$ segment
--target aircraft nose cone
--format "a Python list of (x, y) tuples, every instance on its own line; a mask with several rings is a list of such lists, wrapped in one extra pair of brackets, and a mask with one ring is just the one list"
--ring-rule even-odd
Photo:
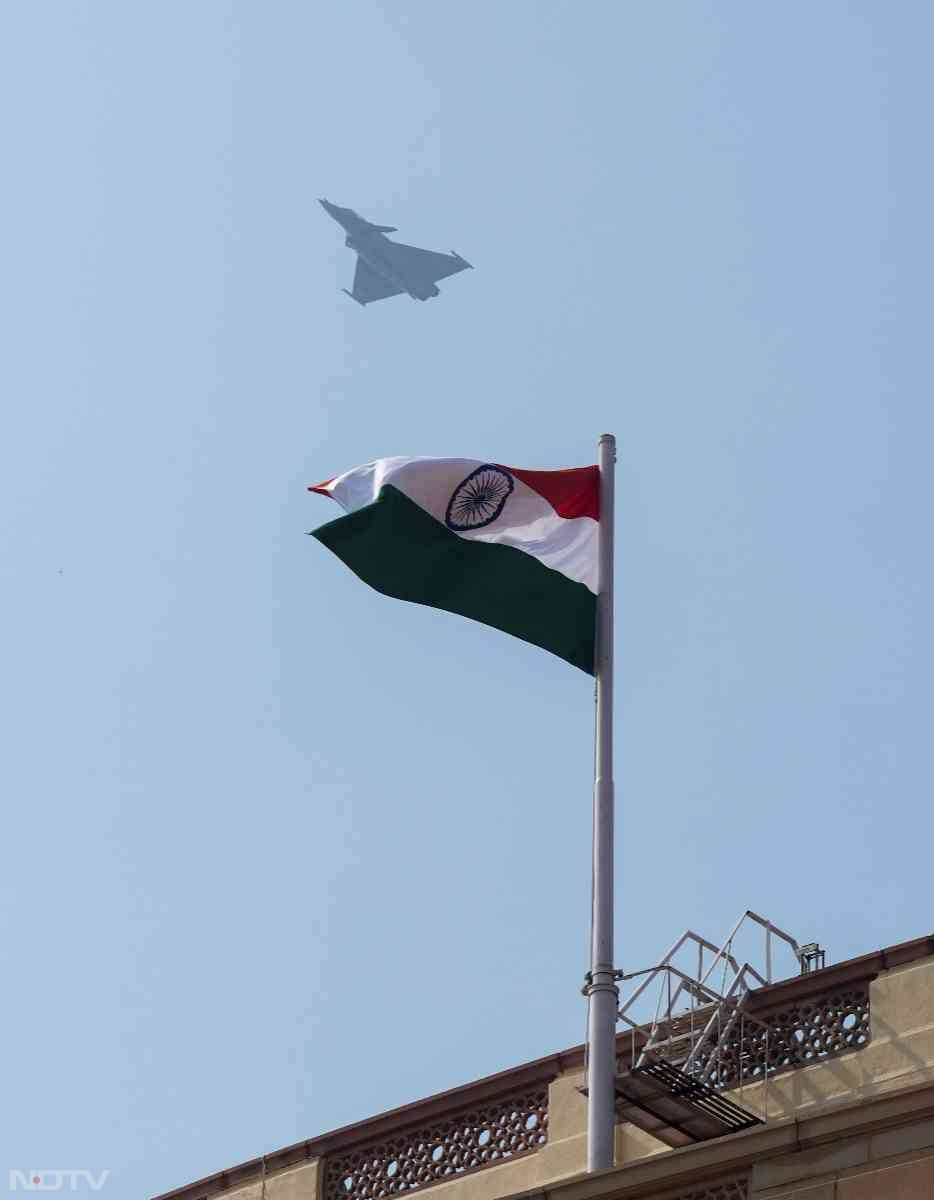
[(325, 212), (333, 219), (344, 225), (345, 222), (346, 210), (324, 198), (320, 198), (319, 201)]

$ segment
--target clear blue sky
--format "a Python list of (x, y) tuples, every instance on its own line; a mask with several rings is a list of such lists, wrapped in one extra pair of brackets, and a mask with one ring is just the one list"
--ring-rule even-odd
[[(383, 454), (460, 455), (542, 468), (590, 463), (602, 429), (620, 438), (619, 963), (644, 967), (687, 924), (715, 937), (748, 905), (845, 958), (934, 928), (931, 880), (932, 489), (930, 56), (934, 11), (924, 3), (417, 3), (18, 2), (0, 15), (3, 620), (4, 868), (0, 876), (0, 962), (3, 972), (0, 1188), (12, 1167), (111, 1168), (114, 1199), (154, 1193), (279, 1146), (581, 1040), (589, 896), (591, 682), (556, 658), (478, 625), (378, 597), (304, 533), (334, 514), (303, 485)], [(353, 273), (339, 230), (315, 204), (321, 194), (399, 229), (404, 241), (460, 252), (476, 265), (425, 305), (399, 298), (362, 310), (339, 293)], [(462, 710), (485, 718), (465, 737)]]

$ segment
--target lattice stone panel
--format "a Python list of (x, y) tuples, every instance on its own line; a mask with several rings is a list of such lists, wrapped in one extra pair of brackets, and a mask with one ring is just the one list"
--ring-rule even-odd
[(791, 1069), (866, 1047), (870, 1040), (869, 983), (811, 998), (792, 1007), (756, 1015), (760, 1025), (750, 1020), (737, 1021), (733, 1035), (721, 1049), (718, 1067), (709, 1079), (714, 1086), (729, 1087), (763, 1078), (767, 1064), (768, 1074)]
[(679, 1194), (670, 1200), (748, 1200), (748, 1178), (735, 1178), (730, 1180), (714, 1183)]
[(375, 1200), (435, 1183), (451, 1176), (476, 1170), (538, 1148), (547, 1142), (548, 1118), (548, 1085), (543, 1084), (498, 1098), (456, 1115), (407, 1129), (379, 1140), (354, 1146), (327, 1156), (325, 1175), (325, 1200)]

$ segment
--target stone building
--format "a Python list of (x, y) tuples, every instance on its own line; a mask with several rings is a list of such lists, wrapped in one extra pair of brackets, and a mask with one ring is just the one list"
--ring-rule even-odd
[[(620, 1073), (615, 1168), (589, 1175), (585, 1173), (586, 1117), (582, 1046), (545, 1057), (274, 1152), (164, 1194), (160, 1200), (372, 1200), (431, 1188), (433, 1200), (878, 1200), (934, 1200), (934, 934), (749, 991), (740, 1021), (728, 1018), (715, 1071), (700, 1085), (679, 1069), (677, 1053), (656, 1059), (650, 1071), (633, 1069), (652, 1034), (647, 1025), (635, 1026), (617, 1038)], [(712, 1006), (702, 1003), (691, 1015), (692, 1027), (702, 1028)], [(661, 1033), (678, 1042), (674, 1019)]]

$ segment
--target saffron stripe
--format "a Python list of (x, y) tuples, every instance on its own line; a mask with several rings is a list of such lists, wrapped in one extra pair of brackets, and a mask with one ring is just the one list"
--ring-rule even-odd
[(558, 470), (532, 470), (509, 467), (504, 468), (535, 491), (551, 504), (558, 516), (569, 519), (584, 517), (599, 521), (599, 469), (596, 465)]

